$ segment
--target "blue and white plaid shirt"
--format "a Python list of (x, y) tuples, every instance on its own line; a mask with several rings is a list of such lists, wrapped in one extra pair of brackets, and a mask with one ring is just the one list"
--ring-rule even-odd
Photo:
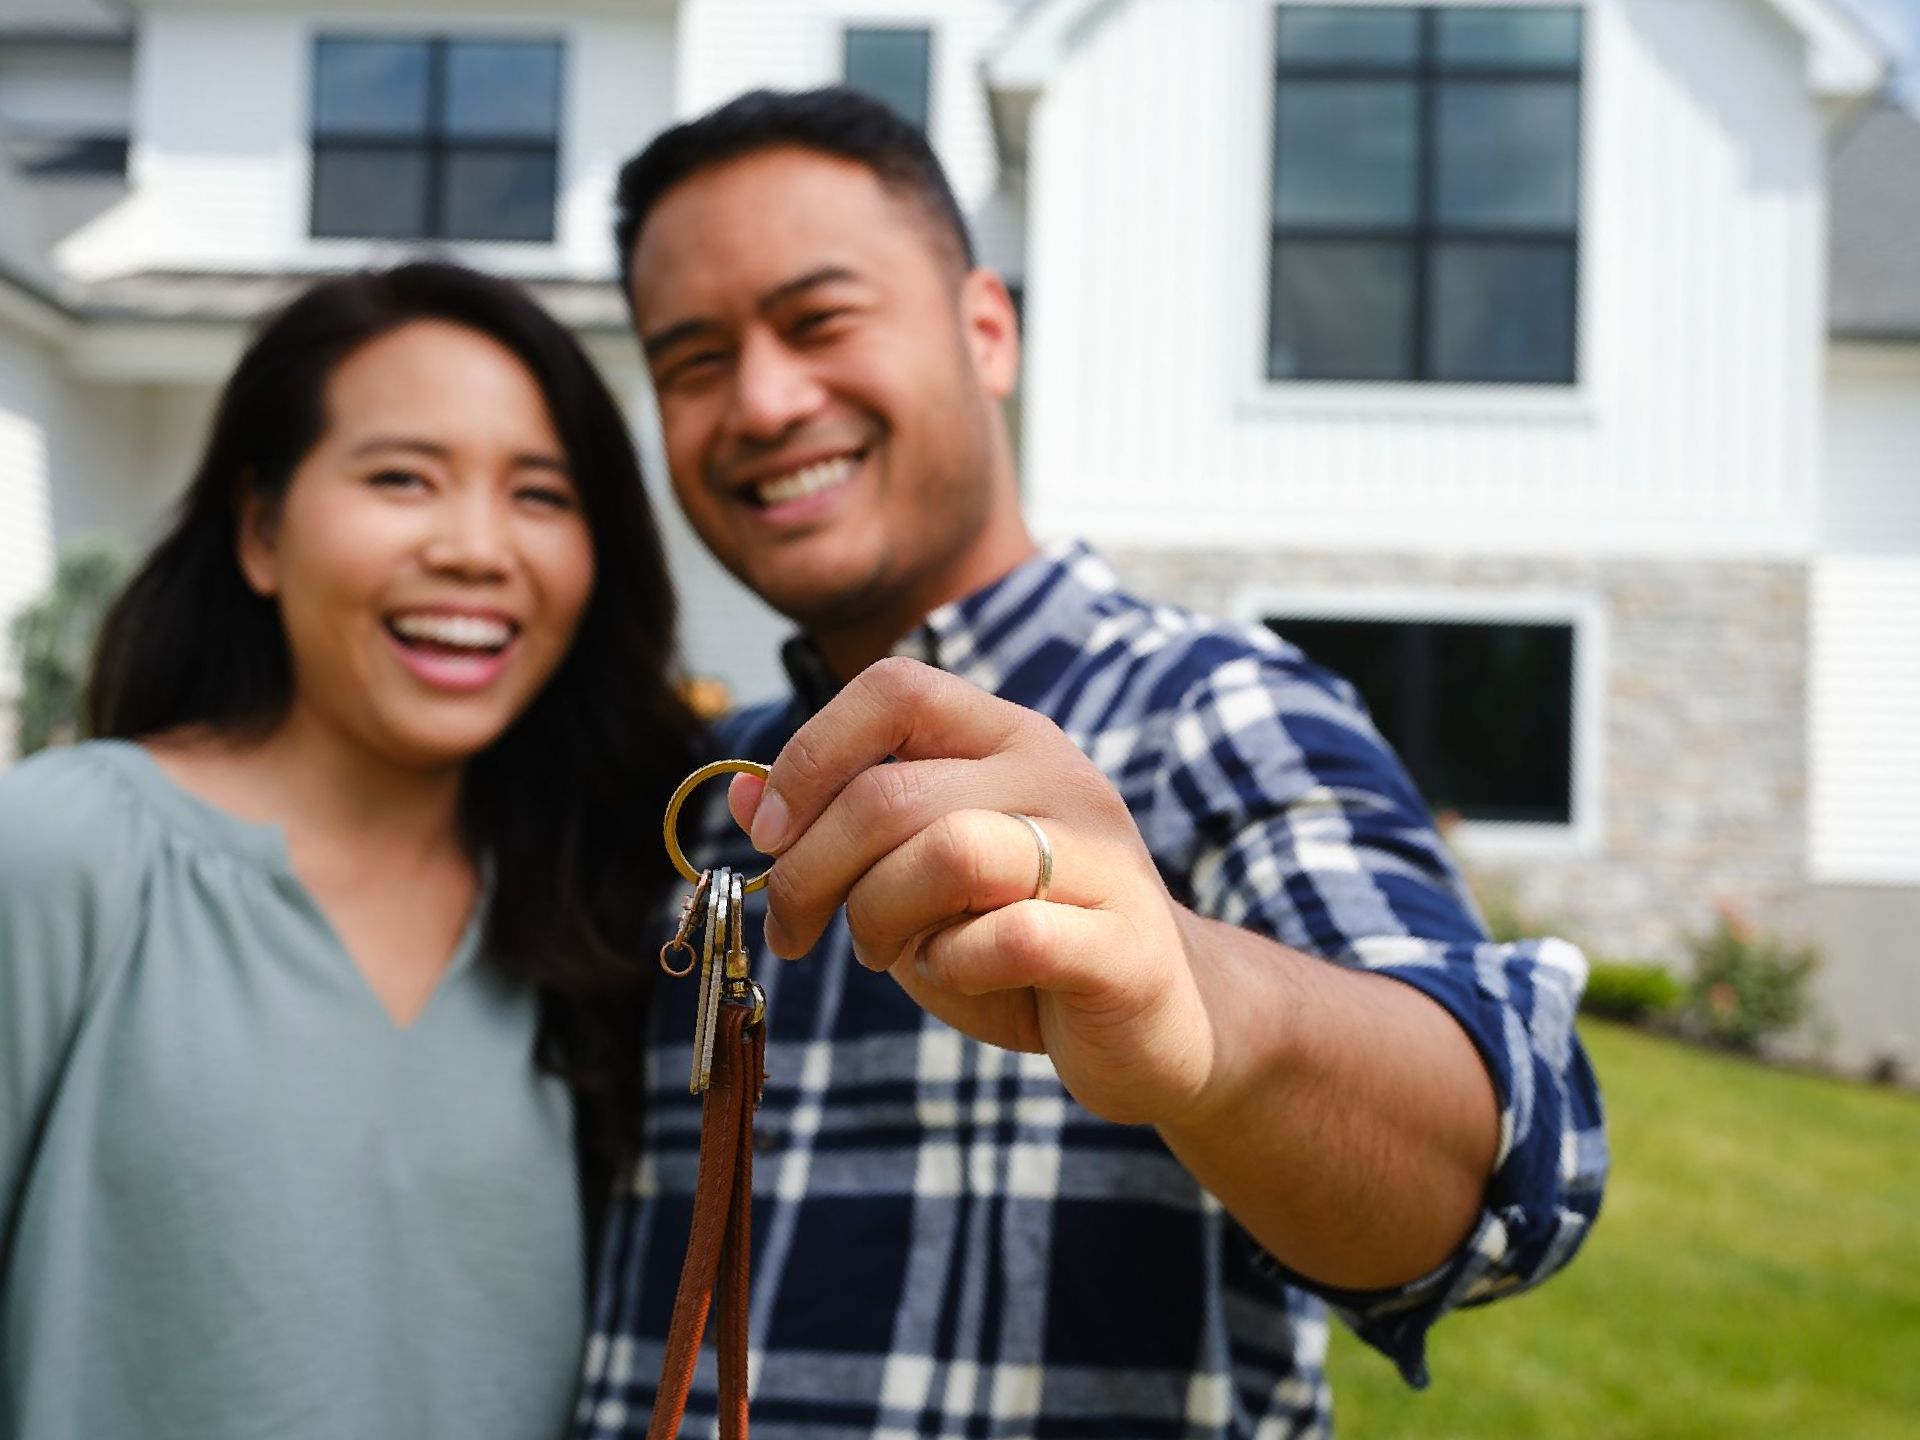
[[(1067, 1096), (1045, 1056), (1012, 1054), (963, 1037), (854, 962), (842, 917), (804, 962), (779, 962), (757, 943), (758, 907), (748, 910), (756, 973), (769, 992), (769, 1082), (758, 1126), (750, 1341), (753, 1423), (760, 1440), (921, 1437), (1297, 1437), (1328, 1432), (1327, 1302), (1417, 1384), (1424, 1383), (1424, 1334), (1443, 1313), (1533, 1285), (1569, 1260), (1597, 1214), (1608, 1159), (1596, 1082), (1572, 1029), (1586, 962), (1565, 942), (1489, 943), (1404, 769), (1370, 724), (1351, 687), (1260, 627), (1217, 623), (1127, 596), (1103, 561), (1077, 544), (1035, 559), (988, 589), (936, 611), (901, 650), (1053, 718), (1118, 786), (1177, 900), (1325, 959), (1393, 975), (1443, 1004), (1479, 1046), (1502, 1103), (1500, 1156), (1476, 1231), (1440, 1271), (1395, 1293), (1316, 1293), (1278, 1267), (1173, 1158), (1153, 1130), (1100, 1121)], [(686, 1090), (692, 1028), (691, 982), (662, 988), (643, 1158), (610, 1206), (576, 1436), (642, 1435), (649, 1417), (694, 1191), (699, 1109)], [(770, 761), (821, 696), (790, 646), (797, 698), (734, 716), (720, 738), (727, 752)], [(715, 798), (692, 852), (697, 865), (763, 866)], [(697, 1372), (687, 1433), (703, 1433), (715, 1412), (711, 1353)]]

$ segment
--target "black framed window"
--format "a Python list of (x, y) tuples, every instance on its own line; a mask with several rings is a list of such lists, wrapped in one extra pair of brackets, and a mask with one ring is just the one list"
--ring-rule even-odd
[(23, 173), (37, 177), (125, 177), (130, 142), (125, 135), (33, 135), (15, 136), (11, 147), (15, 161)]
[(316, 40), (312, 124), (313, 164), (310, 229), (314, 237), (551, 242), (557, 186), (561, 45), (539, 40), (331, 36)]
[(1568, 384), (1575, 380), (1580, 101), (1583, 37), (1579, 9), (1442, 6), (1283, 6), (1277, 12), (1270, 269), (1268, 377), (1275, 380), (1420, 381)]
[(924, 131), (929, 118), (931, 31), (924, 28), (849, 27), (845, 32), (843, 75), (845, 84), (882, 101)]
[(1360, 692), (1381, 732), (1398, 752), (1434, 810), (1452, 810), (1471, 820), (1570, 824), (1573, 810), (1575, 628), (1571, 623), (1449, 622), (1273, 617), (1266, 623), (1317, 662), (1348, 678)]

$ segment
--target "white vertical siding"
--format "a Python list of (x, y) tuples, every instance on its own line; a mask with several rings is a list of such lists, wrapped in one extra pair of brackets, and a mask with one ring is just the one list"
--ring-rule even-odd
[(126, 135), (131, 117), (131, 57), (128, 50), (119, 46), (16, 43), (0, 50), (0, 122), (25, 134)]
[(668, 482), (654, 396), (646, 375), (635, 365), (623, 378), (619, 392), (626, 396), (649, 493), (661, 531), (680, 606), (679, 633), (684, 668), (691, 677), (722, 682), (737, 705), (781, 695), (787, 686), (779, 660), (780, 644), (795, 628), (725, 571), (688, 524)]
[(1836, 345), (1830, 356), (1827, 373), (1825, 468), (1822, 517), (1823, 547), (1830, 551), (1920, 554), (1920, 342), (1900, 345)]
[(14, 739), (12, 705), (19, 677), (5, 638), (6, 624), (21, 606), (41, 594), (52, 575), (56, 556), (64, 545), (82, 537), (114, 533), (113, 518), (126, 510), (120, 491), (135, 454), (128, 422), (135, 409), (131, 390), (96, 391), (74, 385), (63, 375), (57, 354), (0, 321), (0, 764), (10, 757)]
[(1019, 8), (1015, 0), (686, 0), (682, 18), (678, 110), (683, 117), (696, 114), (751, 88), (805, 89), (836, 83), (842, 78), (844, 31), (850, 25), (923, 26), (932, 32), (929, 133), (987, 262), (1017, 275), (1021, 269), (1021, 216), (1000, 192), (1000, 173), (981, 72), (982, 57)]
[(1894, 556), (1830, 556), (1817, 561), (1813, 570), (1811, 635), (1809, 860), (1814, 880), (1832, 883), (1920, 884), (1920, 553)]
[(6, 635), (7, 625), (19, 608), (43, 588), (52, 572), (53, 524), (46, 415), (52, 410), (55, 380), (50, 356), (39, 346), (0, 324), (0, 765), (11, 758), (14, 741), (13, 703), (17, 694), (18, 672)]
[(140, 23), (129, 199), (62, 245), (61, 262), (78, 275), (95, 276), (150, 269), (197, 271), (316, 270), (382, 263), (417, 245), (312, 239), (308, 233), (310, 93), (313, 39), (330, 31), (460, 35), (519, 34), (559, 38), (565, 46), (555, 239), (549, 244), (435, 243), (433, 248), (487, 269), (515, 275), (598, 277), (612, 273), (611, 193), (618, 164), (671, 117), (677, 27), (671, 10), (402, 7), (254, 11), (190, 6), (146, 11)]
[(1271, 385), (1263, 379), (1273, 11), (1271, 0), (1133, 0), (1095, 10), (1035, 108), (1030, 187), (1029, 382), (1025, 443), (1028, 492), (1040, 528), (1125, 543), (1349, 546), (1595, 552), (1805, 553), (1813, 539), (1823, 318), (1823, 127), (1798, 36), (1755, 0), (1590, 0), (1584, 105), (1580, 383), (1573, 387)]

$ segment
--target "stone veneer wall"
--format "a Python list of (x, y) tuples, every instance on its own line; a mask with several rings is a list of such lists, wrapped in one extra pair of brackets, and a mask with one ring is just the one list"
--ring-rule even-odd
[(1808, 570), (1798, 563), (1308, 554), (1289, 552), (1169, 552), (1118, 550), (1106, 552), (1127, 585), (1147, 596), (1217, 615), (1235, 614), (1248, 587), (1424, 590), (1463, 594), (1548, 590), (1601, 596), (1608, 621), (1602, 814), (1604, 838), (1599, 853), (1482, 863), (1465, 856), (1471, 876), (1507, 886), (1522, 907), (1600, 957), (1680, 960), (1685, 937), (1710, 925), (1717, 901), (1727, 900), (1761, 923), (1802, 934), (1809, 921), (1805, 865)]

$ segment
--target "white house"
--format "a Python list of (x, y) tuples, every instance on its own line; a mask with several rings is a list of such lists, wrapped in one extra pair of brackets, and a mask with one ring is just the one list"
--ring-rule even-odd
[[(1040, 532), (1089, 535), (1151, 594), (1271, 622), (1353, 676), (1437, 803), (1462, 815), (1462, 850), (1602, 953), (1671, 955), (1722, 898), (1827, 942), (1829, 1001), (1849, 1058), (1920, 1050), (1920, 721), (1920, 284), (1913, 261), (1920, 155), (1911, 118), (1876, 106), (1885, 61), (1836, 0), (569, 0), (552, 5), (326, 0), (14, 0), (26, 18), (0, 21), (0, 121), (25, 169), (0, 190), (0, 612), (38, 588), (60, 543), (93, 530), (138, 540), (189, 471), (214, 390), (257, 314), (309, 275), (432, 249), (525, 279), (582, 334), (648, 439), (652, 408), (610, 279), (609, 192), (619, 161), (665, 124), (753, 85), (863, 84), (922, 120), (949, 166), (984, 253), (1024, 299), (1023, 483)], [(731, 586), (675, 527), (690, 665), (748, 697), (771, 689), (777, 621)]]

